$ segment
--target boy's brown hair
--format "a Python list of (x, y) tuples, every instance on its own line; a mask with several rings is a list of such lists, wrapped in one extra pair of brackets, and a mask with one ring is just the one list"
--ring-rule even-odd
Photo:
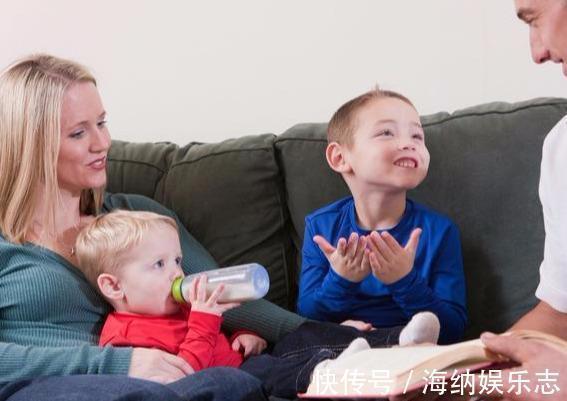
[(100, 274), (105, 273), (116, 274), (119, 268), (123, 263), (124, 255), (141, 242), (145, 234), (150, 230), (160, 226), (169, 226), (178, 231), (178, 226), (173, 218), (147, 211), (134, 211), (116, 210), (109, 213), (98, 216), (79, 233), (75, 245), (75, 250), (79, 268), (94, 287), (98, 289), (97, 279)]
[(403, 95), (393, 91), (383, 90), (376, 86), (376, 88), (357, 97), (348, 101), (339, 108), (334, 114), (329, 122), (327, 130), (327, 138), (329, 143), (334, 142), (350, 147), (353, 143), (353, 139), (356, 128), (356, 116), (359, 110), (371, 101), (383, 98), (395, 98), (405, 102), (415, 108), (411, 101)]

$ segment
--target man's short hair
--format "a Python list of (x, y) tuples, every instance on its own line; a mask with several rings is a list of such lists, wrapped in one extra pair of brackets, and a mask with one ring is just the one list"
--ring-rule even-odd
[(342, 145), (351, 146), (353, 142), (354, 133), (356, 129), (356, 118), (358, 111), (371, 101), (383, 98), (395, 98), (403, 101), (415, 108), (411, 101), (403, 95), (393, 91), (383, 90), (376, 86), (376, 88), (357, 97), (348, 101), (339, 108), (334, 114), (329, 122), (327, 130), (327, 138), (329, 143), (336, 142)]
[(125, 262), (124, 255), (140, 243), (150, 230), (160, 226), (169, 226), (178, 231), (178, 226), (173, 218), (152, 212), (116, 210), (109, 213), (98, 216), (79, 233), (75, 245), (75, 250), (79, 268), (91, 284), (98, 288), (97, 281), (99, 275), (103, 273), (117, 274), (120, 266)]

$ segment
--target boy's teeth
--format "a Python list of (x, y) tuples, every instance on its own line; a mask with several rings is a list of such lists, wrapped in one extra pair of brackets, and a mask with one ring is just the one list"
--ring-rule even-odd
[(415, 163), (414, 161), (406, 160), (402, 160), (395, 163), (395, 165), (402, 167), (410, 167), (414, 168), (415, 167)]

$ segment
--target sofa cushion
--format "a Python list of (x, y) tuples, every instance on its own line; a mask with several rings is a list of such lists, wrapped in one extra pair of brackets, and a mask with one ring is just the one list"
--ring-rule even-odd
[[(539, 279), (538, 270), (543, 252), (544, 235), (541, 208), (538, 199), (539, 166), (543, 139), (552, 126), (567, 112), (567, 99), (535, 99), (530, 101), (511, 104), (505, 103), (492, 103), (469, 108), (451, 113), (441, 113), (422, 117), (427, 144), (431, 154), (431, 162), (428, 177), (417, 189), (410, 192), (409, 196), (446, 214), (459, 226), (462, 238), (464, 263), (466, 273), (470, 324), (466, 337), (476, 336), (483, 330), (503, 331), (536, 303), (534, 292)], [(305, 214), (349, 193), (340, 176), (329, 169), (324, 157), (326, 124), (300, 124), (289, 129), (275, 141), (278, 159), (284, 172), (286, 196), (293, 227), (293, 240), (299, 266)]]
[(164, 179), (168, 170), (172, 153), (178, 149), (177, 145), (165, 142), (159, 143), (132, 143), (114, 140), (112, 144), (108, 157), (108, 178), (107, 187), (110, 192), (132, 193), (144, 195), (157, 200), (158, 196), (163, 193), (163, 189)]
[(214, 144), (189, 144), (175, 153), (165, 182), (163, 203), (177, 212), (187, 227), (211, 253), (221, 266), (252, 262), (263, 264), (269, 271), (271, 283), (268, 299), (282, 306), (288, 307), (289, 289), (287, 254), (291, 254), (291, 242), (284, 232), (287, 217), (283, 212), (283, 186), (273, 149), (273, 135), (266, 134), (233, 139)]
[(274, 135), (267, 134), (238, 138), (212, 144), (192, 143), (181, 148), (170, 144), (137, 144), (114, 141), (109, 156), (109, 190), (113, 192), (140, 193), (151, 197), (173, 210), (189, 231), (212, 255), (221, 267), (250, 262), (262, 263), (268, 270), (271, 284), (267, 299), (285, 307), (292, 307), (291, 281), (287, 273), (294, 262), (291, 241), (285, 231), (288, 218), (283, 200), (283, 184), (275, 158), (273, 146)]

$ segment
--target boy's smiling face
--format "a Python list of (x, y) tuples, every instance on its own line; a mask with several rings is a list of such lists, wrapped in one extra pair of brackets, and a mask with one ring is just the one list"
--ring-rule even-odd
[(428, 171), (430, 156), (424, 141), (424, 134), (417, 111), (409, 104), (397, 98), (385, 97), (373, 100), (360, 109), (356, 114), (353, 142), (350, 147), (343, 146), (344, 158), (349, 167), (347, 174), (352, 182), (360, 188), (379, 189), (387, 192), (413, 189), (422, 182)]

